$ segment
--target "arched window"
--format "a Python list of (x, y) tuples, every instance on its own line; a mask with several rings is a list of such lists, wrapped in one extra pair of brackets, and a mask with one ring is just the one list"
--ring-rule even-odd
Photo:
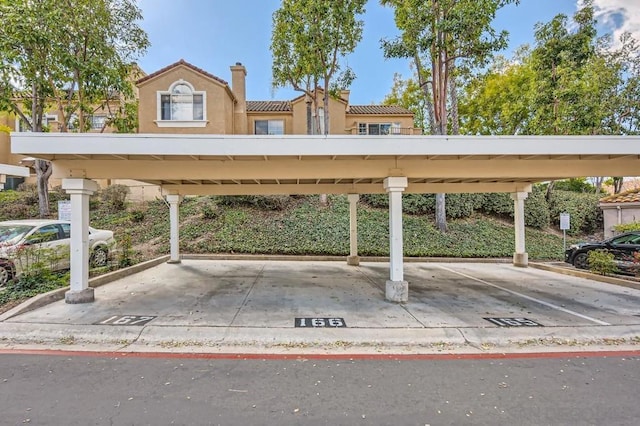
[(167, 92), (159, 92), (159, 121), (203, 121), (205, 118), (205, 92), (196, 92), (188, 82), (181, 80), (172, 85)]

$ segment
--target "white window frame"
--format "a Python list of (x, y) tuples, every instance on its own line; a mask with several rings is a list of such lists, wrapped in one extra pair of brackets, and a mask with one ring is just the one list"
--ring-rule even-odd
[[(155, 122), (158, 127), (204, 127), (208, 124), (207, 115), (207, 107), (206, 91), (196, 91), (192, 84), (182, 79), (180, 79), (170, 85), (167, 91), (158, 91), (157, 94), (156, 104), (157, 110), (157, 117)], [(192, 95), (202, 95), (203, 120), (162, 120), (162, 96), (167, 95), (171, 96), (174, 88), (182, 83), (191, 89)]]
[[(254, 134), (258, 134), (256, 132), (256, 126), (258, 122), (267, 122), (267, 129), (268, 127), (267, 135), (284, 135), (285, 133), (285, 120), (281, 119), (257, 119), (255, 120), (254, 121)], [(282, 133), (272, 133), (270, 129), (270, 124), (275, 122), (280, 123), (282, 131)]]
[[(106, 124), (110, 118), (110, 114), (102, 114), (98, 113), (100, 114), (92, 114), (87, 117), (90, 121), (90, 130), (102, 130), (102, 129), (107, 127)], [(96, 123), (95, 118), (100, 118), (102, 122), (100, 126), (96, 127), (94, 126)]]
[(383, 126), (388, 126), (388, 132), (384, 133), (380, 132), (374, 136), (400, 135), (401, 131), (400, 122), (358, 122), (358, 135), (372, 135), (370, 132), (370, 126), (378, 126), (379, 130)]

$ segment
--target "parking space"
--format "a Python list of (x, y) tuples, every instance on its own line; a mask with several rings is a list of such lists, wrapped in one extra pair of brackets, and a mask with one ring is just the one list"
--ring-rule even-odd
[(517, 325), (512, 319), (532, 321), (520, 325), (529, 327), (536, 323), (546, 327), (581, 327), (640, 324), (640, 290), (622, 287), (530, 268), (518, 268), (508, 264), (476, 263), (405, 263), (405, 278), (409, 283), (409, 301), (405, 304), (396, 304), (384, 300), (385, 283), (388, 278), (388, 263), (362, 263), (358, 268), (338, 262), (184, 260), (180, 265), (163, 264), (96, 289), (96, 301), (88, 304), (72, 305), (59, 301), (7, 320), (11, 323), (90, 325), (109, 324), (109, 319), (124, 316), (154, 317), (146, 323), (160, 327), (220, 327), (289, 329), (300, 325), (295, 319), (341, 319), (348, 329), (492, 328)]

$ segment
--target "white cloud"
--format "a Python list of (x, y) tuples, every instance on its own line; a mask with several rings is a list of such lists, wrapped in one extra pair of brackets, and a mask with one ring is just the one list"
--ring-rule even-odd
[[(635, 39), (640, 40), (640, 0), (593, 0), (595, 15), (598, 23), (613, 33), (614, 44), (617, 44), (621, 35), (625, 32), (630, 32)], [(577, 0), (578, 7), (582, 7), (585, 0)]]

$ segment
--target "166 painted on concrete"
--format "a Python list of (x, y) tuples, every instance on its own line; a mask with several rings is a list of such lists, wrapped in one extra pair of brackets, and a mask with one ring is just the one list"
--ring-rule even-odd
[(343, 327), (347, 327), (346, 323), (343, 318), (295, 318), (295, 327), (306, 327), (313, 328), (332, 327), (336, 328)]

